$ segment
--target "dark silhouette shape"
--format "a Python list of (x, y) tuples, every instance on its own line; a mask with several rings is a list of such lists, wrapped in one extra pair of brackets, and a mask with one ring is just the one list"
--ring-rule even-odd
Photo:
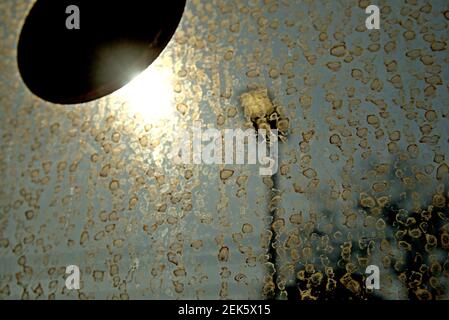
[[(47, 101), (64, 104), (82, 103), (105, 96), (120, 88), (145, 69), (155, 60), (166, 46), (177, 28), (184, 10), (185, 0), (153, 1), (129, 0), (125, 1), (91, 0), (38, 0), (31, 10), (23, 26), (18, 45), (18, 65), (23, 81), (34, 94)], [(67, 29), (66, 21), (70, 14), (66, 13), (66, 8), (71, 5), (76, 5), (80, 11), (80, 29)]]

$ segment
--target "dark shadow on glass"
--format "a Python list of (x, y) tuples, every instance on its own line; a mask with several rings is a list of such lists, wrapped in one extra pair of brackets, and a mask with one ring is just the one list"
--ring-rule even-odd
[[(125, 1), (91, 0), (38, 0), (31, 10), (22, 29), (18, 45), (18, 65), (23, 81), (34, 94), (49, 102), (64, 104), (82, 103), (100, 98), (113, 92), (125, 85), (154, 61), (164, 49), (173, 35), (181, 19), (185, 5), (185, 0), (155, 1), (129, 0)], [(79, 29), (67, 29), (67, 18), (70, 26), (74, 26), (72, 12), (65, 9), (74, 4), (79, 10)]]

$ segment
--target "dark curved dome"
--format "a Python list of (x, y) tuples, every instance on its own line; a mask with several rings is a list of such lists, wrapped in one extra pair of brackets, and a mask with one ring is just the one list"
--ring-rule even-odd
[[(155, 60), (165, 47), (175, 32), (184, 11), (185, 0), (155, 1), (130, 0), (124, 1), (94, 0), (38, 0), (31, 10), (24, 23), (18, 45), (18, 65), (23, 81), (32, 92), (41, 98), (53, 103), (70, 104), (86, 102), (112, 93), (130, 81), (135, 74), (144, 70)], [(66, 8), (72, 5), (79, 7), (79, 29), (68, 29), (65, 24), (72, 12), (66, 13)]]

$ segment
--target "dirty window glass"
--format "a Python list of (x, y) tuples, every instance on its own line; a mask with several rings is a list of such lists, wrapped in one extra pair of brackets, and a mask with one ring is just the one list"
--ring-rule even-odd
[[(449, 281), (449, 176), (448, 41), (449, 7), (447, 1), (380, 1), (380, 29), (366, 29), (368, 1), (215, 1), (188, 0), (179, 26), (165, 50), (147, 70), (121, 89), (99, 100), (68, 107), (46, 102), (33, 95), (22, 82), (16, 64), (16, 43), (25, 17), (33, 4), (32, 0), (0, 1), (0, 174), (0, 299), (314, 299), (448, 299)], [(220, 133), (208, 150), (213, 152), (228, 130), (262, 129), (278, 129), (277, 137), (257, 136), (255, 142), (268, 142), (270, 152), (277, 145), (277, 168), (268, 175), (258, 157), (253, 164), (245, 157), (241, 163), (224, 161), (205, 163), (202, 158), (183, 161), (174, 150), (193, 145), (195, 131)], [(66, 285), (68, 265), (78, 267), (80, 276), (79, 290), (72, 290)]]

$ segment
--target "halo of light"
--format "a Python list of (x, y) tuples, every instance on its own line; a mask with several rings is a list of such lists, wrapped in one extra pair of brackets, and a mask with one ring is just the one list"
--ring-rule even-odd
[(144, 119), (145, 123), (152, 123), (172, 117), (174, 109), (174, 94), (172, 82), (172, 73), (171, 69), (153, 64), (135, 78), (129, 83), (117, 92), (117, 96), (124, 101), (129, 110), (130, 115), (139, 115)]

